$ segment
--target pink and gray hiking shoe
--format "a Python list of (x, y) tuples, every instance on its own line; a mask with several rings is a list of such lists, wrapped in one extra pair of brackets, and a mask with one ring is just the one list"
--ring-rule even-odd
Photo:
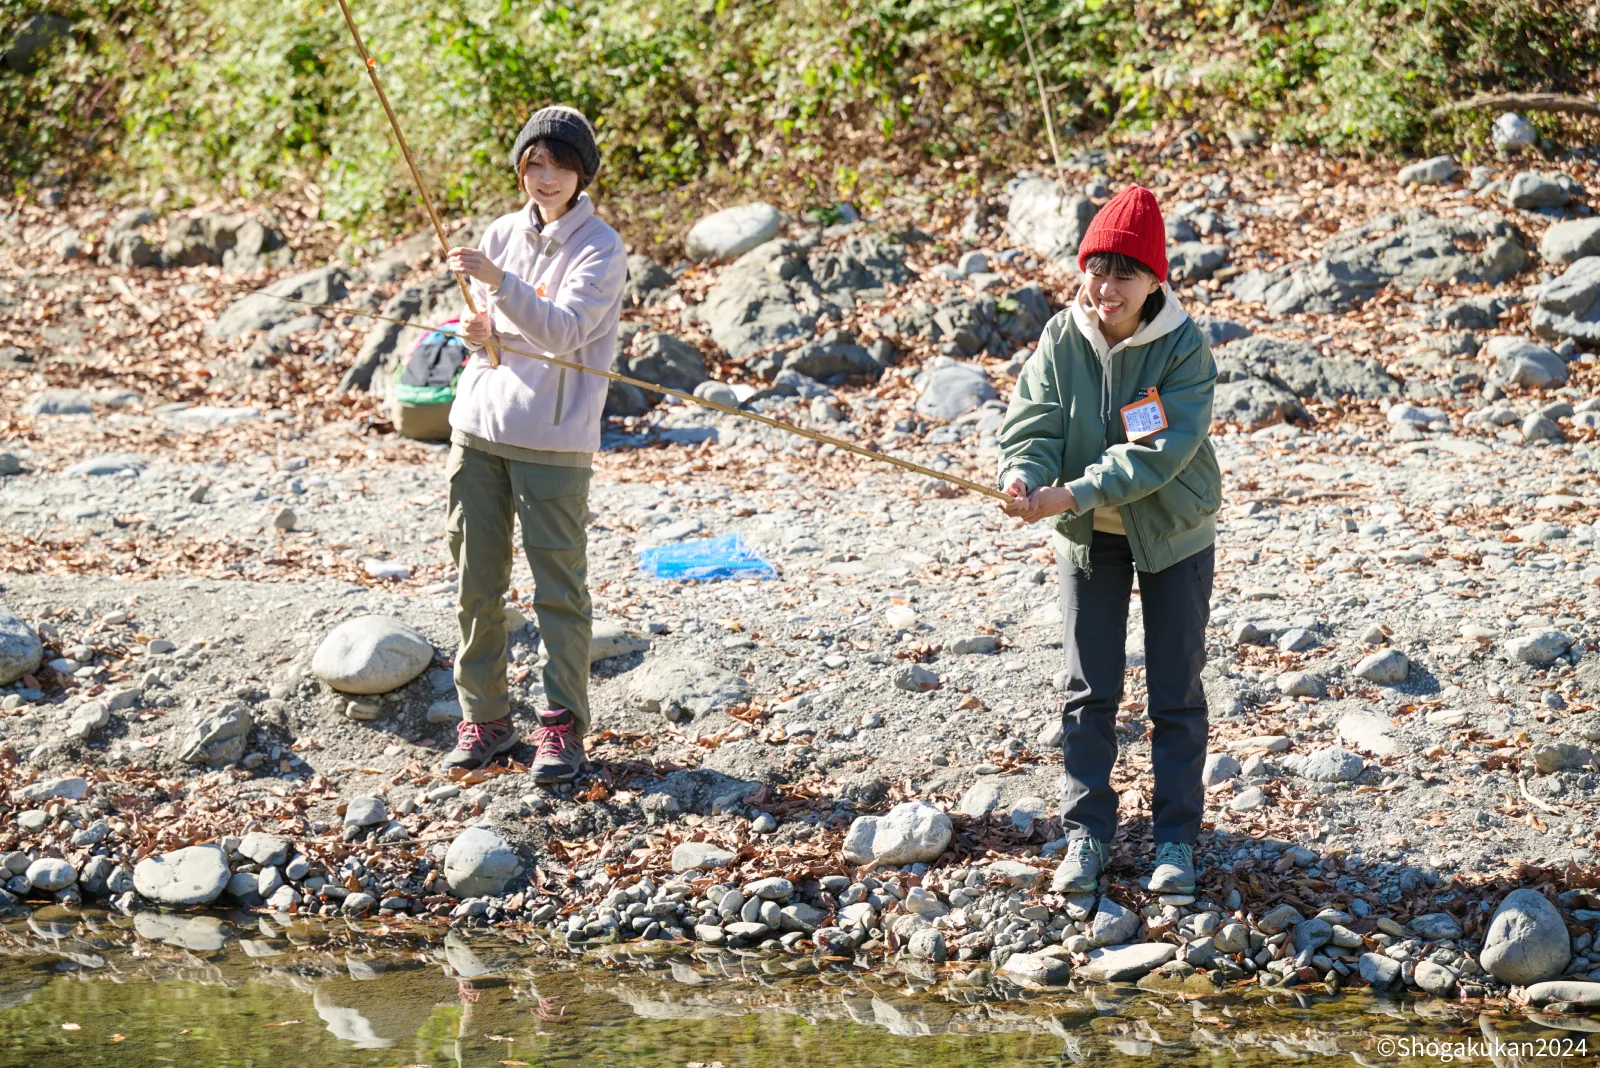
[(538, 713), (539, 724), (529, 740), (537, 748), (530, 770), (535, 783), (539, 785), (550, 785), (574, 781), (587, 768), (587, 762), (582, 736), (574, 729), (571, 711), (558, 708)]
[(518, 735), (509, 718), (478, 723), (464, 722), (457, 725), (457, 747), (441, 761), (441, 770), (448, 772), (458, 768), (469, 771), (478, 769), (490, 763), (496, 756), (513, 748), (518, 743)]

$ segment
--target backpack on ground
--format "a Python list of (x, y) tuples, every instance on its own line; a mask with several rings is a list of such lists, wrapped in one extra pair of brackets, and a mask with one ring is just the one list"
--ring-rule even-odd
[(451, 319), (441, 323), (417, 339), (404, 360), (397, 364), (392, 392), (392, 418), (397, 431), (404, 437), (421, 440), (446, 440), (450, 437), (449, 414), (461, 372), (471, 352), (457, 334), (441, 332), (446, 328), (459, 328), (459, 319)]

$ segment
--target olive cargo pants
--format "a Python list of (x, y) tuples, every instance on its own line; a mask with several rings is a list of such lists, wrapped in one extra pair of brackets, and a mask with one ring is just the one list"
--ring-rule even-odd
[(586, 733), (589, 726), (588, 682), (593, 609), (587, 587), (586, 526), (591, 470), (515, 461), (454, 444), (449, 459), (449, 506), (447, 523), (450, 551), (459, 575), (457, 606), (462, 641), (455, 660), (454, 677), (466, 722), (483, 722), (510, 717), (507, 675), (507, 634), (503, 604), (513, 570), (513, 518), (521, 520), (523, 546), (535, 581), (535, 617), (548, 658), (542, 677), (549, 706), (570, 709), (577, 733)]
[[(1067, 678), (1062, 737), (1065, 785), (1062, 822), (1068, 838), (1089, 834), (1109, 845), (1116, 834), (1118, 797), (1109, 780), (1117, 755), (1116, 714), (1124, 689), (1126, 632), (1130, 596), (1136, 569), (1127, 537), (1097, 531), (1092, 535), (1089, 575), (1060, 558), (1059, 569)], [(1208, 714), (1201, 680), (1214, 573), (1214, 544), (1158, 572), (1137, 571), (1144, 623), (1148, 715), (1152, 723), (1153, 841), (1197, 844), (1204, 808), (1203, 769), (1207, 754)]]

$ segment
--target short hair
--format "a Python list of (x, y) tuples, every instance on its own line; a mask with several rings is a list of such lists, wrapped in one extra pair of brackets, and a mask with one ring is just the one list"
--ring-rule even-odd
[(528, 146), (518, 164), (518, 179), (521, 183), (522, 173), (529, 159), (542, 148), (546, 151), (557, 168), (575, 173), (580, 179), (578, 188), (568, 202), (567, 208), (575, 207), (584, 185), (582, 179), (584, 172), (582, 159), (578, 151), (564, 141), (551, 138), (540, 138)]
[[(1155, 278), (1155, 272), (1141, 261), (1122, 253), (1103, 251), (1089, 254), (1085, 259), (1084, 266), (1092, 274), (1122, 278), (1130, 278), (1140, 274)], [(1141, 308), (1139, 317), (1141, 325), (1148, 325), (1164, 309), (1165, 299), (1164, 291), (1158, 288), (1149, 295)]]

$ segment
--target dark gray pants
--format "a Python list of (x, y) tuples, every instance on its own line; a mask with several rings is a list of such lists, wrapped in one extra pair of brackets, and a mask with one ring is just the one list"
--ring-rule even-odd
[[(1123, 693), (1127, 620), (1135, 566), (1126, 536), (1094, 532), (1088, 574), (1060, 558), (1059, 568), (1067, 678), (1062, 741), (1066, 782), (1062, 821), (1068, 838), (1089, 834), (1109, 844), (1116, 834), (1118, 797), (1109, 780), (1117, 755), (1116, 712)], [(1153, 724), (1153, 835), (1156, 842), (1197, 843), (1205, 800), (1201, 774), (1207, 753), (1207, 709), (1200, 676), (1205, 662), (1205, 635), (1214, 575), (1213, 545), (1160, 572), (1137, 572), (1144, 622), (1148, 714)]]

